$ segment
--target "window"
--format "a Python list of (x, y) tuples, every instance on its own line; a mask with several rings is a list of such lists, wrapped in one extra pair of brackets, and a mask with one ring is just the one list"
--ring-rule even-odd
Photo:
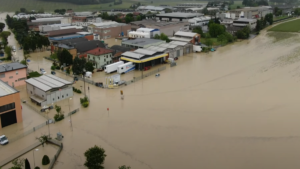
[(12, 79), (13, 77), (14, 76), (10, 76), (9, 79)]
[(9, 104), (5, 104), (7, 105), (0, 106), (0, 112), (4, 112), (15, 108), (15, 103), (11, 103)]
[(53, 100), (54, 102), (54, 97)]
[(18, 71), (16, 71), (16, 75), (18, 75)]
[(63, 94), (62, 97), (63, 98), (64, 98)]
[(67, 96), (69, 95), (67, 94), (66, 94)]
[(1, 74), (0, 73), (0, 78), (4, 78), (5, 77), (5, 73)]
[(104, 59), (104, 62), (106, 62), (106, 59)]
[(18, 81), (26, 80), (28, 78), (25, 77), (23, 78), (19, 78)]
[(59, 100), (59, 95), (58, 98)]

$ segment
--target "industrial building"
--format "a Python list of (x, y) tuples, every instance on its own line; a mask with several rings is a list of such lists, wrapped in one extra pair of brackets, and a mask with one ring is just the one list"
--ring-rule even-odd
[(234, 20), (232, 25), (235, 27), (244, 27), (249, 26), (251, 30), (255, 29), (256, 27), (257, 20), (255, 19), (240, 18), (236, 20)]
[(260, 7), (247, 7), (240, 9), (235, 9), (230, 11), (230, 13), (234, 13), (237, 19), (238, 18), (246, 18), (250, 19), (257, 18), (265, 17), (266, 14), (273, 13), (272, 7), (266, 6), (262, 6)]
[(31, 101), (42, 107), (46, 105), (49, 105), (56, 102), (69, 98), (73, 96), (72, 82), (67, 81), (56, 76), (52, 75), (48, 74), (50, 75), (44, 75), (39, 77), (33, 78), (26, 80), (26, 84), (27, 92), (30, 97)]
[(205, 8), (207, 5), (207, 3), (179, 3), (181, 4), (177, 4), (177, 5), (173, 7), (177, 9), (177, 11), (186, 10), (188, 8)]
[(139, 28), (148, 28), (159, 29), (160, 33), (163, 33), (168, 36), (173, 36), (175, 32), (182, 30), (189, 30), (189, 22), (185, 21), (157, 21), (152, 19), (148, 19), (146, 20), (130, 22), (132, 31), (133, 30), (137, 30)]
[(0, 65), (0, 80), (4, 81), (4, 82), (13, 87), (22, 86), (20, 85), (25, 85), (25, 81), (27, 78), (27, 66), (22, 64), (18, 62), (13, 62), (15, 63), (11, 63)]
[(188, 20), (188, 22), (189, 22), (191, 26), (200, 26), (207, 25), (211, 19), (211, 17), (207, 16), (203, 16), (201, 17), (196, 17)]
[(68, 29), (55, 30), (44, 32), (41, 34), (48, 37), (52, 37), (63, 36), (76, 34), (77, 32), (81, 32), (83, 31), (78, 29), (72, 28)]
[(187, 32), (179, 31), (175, 33), (173, 38), (172, 36), (170, 39), (170, 40), (175, 41), (188, 42), (192, 44), (199, 44), (200, 42), (200, 34), (195, 33), (191, 32)]
[(146, 67), (152, 67), (159, 64), (164, 63), (167, 58), (168, 58), (168, 54), (163, 52), (161, 52), (145, 49), (138, 49), (134, 51), (129, 51), (122, 54), (121, 59), (122, 60), (126, 62), (131, 62), (136, 64), (136, 69), (141, 70), (142, 70)]
[(82, 38), (84, 38), (88, 40), (94, 40), (94, 36), (95, 37), (92, 33), (86, 32), (76, 32), (75, 34), (67, 35), (57, 36), (53, 37), (49, 37), (49, 40), (52, 41), (59, 41), (71, 39)]
[(188, 21), (186, 20), (191, 19), (195, 17), (203, 16), (203, 14), (199, 13), (165, 13), (163, 14), (157, 14), (156, 17), (157, 19), (162, 20), (177, 21)]
[(159, 35), (160, 35), (160, 33), (159, 29), (143, 28), (139, 28), (135, 31), (131, 31), (128, 33), (128, 37), (131, 38), (154, 38), (156, 34)]
[(161, 12), (167, 9), (174, 10), (174, 8), (170, 6), (140, 6), (136, 8), (136, 11), (146, 12), (149, 11)]
[(112, 21), (110, 22), (94, 23), (88, 26), (88, 32), (95, 33), (93, 34), (98, 34), (100, 37), (100, 39), (104, 39), (115, 38), (125, 36), (127, 36), (128, 33), (131, 29), (131, 25)]
[(0, 129), (7, 126), (17, 123), (19, 123), (23, 121), (22, 115), (22, 111), (21, 104), (20, 95), (19, 91), (18, 91), (10, 86), (6, 83), (1, 80), (0, 81)]
[(156, 39), (142, 38), (137, 38), (139, 39), (127, 40), (122, 40), (121, 45), (125, 47), (134, 48), (136, 49), (141, 48), (146, 48), (150, 46), (156, 46), (161, 44), (166, 43), (165, 41)]

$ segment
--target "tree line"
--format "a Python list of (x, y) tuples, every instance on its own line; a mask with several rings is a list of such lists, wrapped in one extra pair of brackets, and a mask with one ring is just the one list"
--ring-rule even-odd
[(45, 0), (43, 1), (54, 2), (65, 2), (81, 5), (96, 4), (109, 3), (114, 2), (114, 0)]
[(268, 25), (272, 25), (273, 23), (273, 14), (268, 14), (264, 17), (261, 17), (261, 19), (257, 19), (256, 30), (258, 32), (263, 29)]
[(103, 19), (108, 20), (117, 21), (115, 22), (129, 23), (133, 21), (138, 21), (142, 20), (146, 18), (146, 16), (142, 14), (140, 14), (136, 16), (135, 16), (131, 13), (125, 14), (127, 15), (123, 18), (120, 17), (121, 14), (114, 15), (110, 15), (106, 12), (101, 13), (103, 14), (97, 15)]
[(18, 42), (23, 48), (25, 53), (29, 53), (29, 51), (34, 51), (37, 49), (43, 49), (41, 48), (46, 47), (50, 46), (50, 43), (47, 37), (43, 36), (40, 35), (39, 32), (35, 32), (29, 31), (28, 25), (26, 20), (13, 18), (8, 15), (6, 17), (6, 23), (15, 35), (15, 37)]
[(252, 0), (243, 0), (242, 4), (245, 6), (250, 6), (251, 7), (263, 5), (267, 6), (268, 5), (268, 1), (264, 0), (258, 0), (260, 1)]

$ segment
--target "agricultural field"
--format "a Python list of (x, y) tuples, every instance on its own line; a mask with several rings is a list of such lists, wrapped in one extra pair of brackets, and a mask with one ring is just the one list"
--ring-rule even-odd
[(238, 8), (236, 7), (238, 6), (242, 7), (241, 8), (245, 6), (243, 4), (242, 6), (242, 1), (234, 1), (234, 4), (229, 6), (231, 7), (229, 8), (234, 9)]
[[(28, 10), (38, 10), (43, 9), (47, 12), (51, 12), (55, 10), (56, 9), (61, 9), (63, 8), (68, 9), (72, 9), (76, 11), (99, 10), (121, 9), (127, 9), (133, 4), (139, 2), (146, 5), (175, 5), (178, 3), (182, 3), (183, 1), (177, 0), (164, 1), (152, 0), (144, 1), (146, 0), (123, 0), (123, 3), (119, 5), (113, 5), (113, 3), (98, 4), (92, 5), (79, 5), (68, 3), (61, 2), (59, 3), (50, 2), (39, 0), (1, 0), (0, 11), (1, 12), (13, 12), (18, 10), (21, 8), (25, 8)], [(202, 3), (205, 1), (197, 1), (197, 2)], [(191, 1), (190, 2), (194, 2), (195, 4), (195, 1)], [(189, 2), (189, 1), (185, 1), (183, 2)]]
[(300, 32), (300, 19), (296, 19), (298, 20), (295, 20), (283, 23), (273, 27), (274, 28), (269, 29), (268, 31), (284, 32)]

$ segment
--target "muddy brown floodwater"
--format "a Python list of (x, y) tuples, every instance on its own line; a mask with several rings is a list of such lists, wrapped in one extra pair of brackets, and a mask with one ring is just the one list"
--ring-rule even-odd
[[(253, 39), (239, 42), (220, 48), (215, 52), (207, 54), (192, 54), (181, 57), (178, 61), (176, 66), (160, 72), (160, 77), (151, 76), (122, 88), (107, 90), (90, 86), (90, 92), (91, 102), (89, 108), (83, 108), (77, 113), (72, 116), (73, 132), (71, 130), (69, 118), (55, 124), (51, 124), (51, 133), (53, 137), (59, 130), (64, 136), (64, 148), (54, 168), (65, 168), (84, 169), (84, 152), (89, 148), (95, 145), (103, 147), (106, 151), (107, 156), (105, 160), (104, 167), (108, 169), (116, 169), (122, 165), (129, 165), (134, 169), (196, 169), (200, 168), (211, 169), (300, 169), (300, 145), (300, 114), (299, 110), (300, 58), (299, 34), (292, 34), (292, 36), (273, 37), (262, 31), (260, 35)], [(11, 146), (31, 145), (34, 138), (42, 133), (47, 133), (47, 128), (45, 127), (1, 149), (0, 152), (9, 153)], [(74, 98), (71, 103), (72, 108), (80, 107), (79, 100), (79, 95)], [(35, 57), (33, 55), (30, 68), (37, 71)], [(40, 65), (50, 67), (51, 62), (43, 60)], [(120, 89), (124, 90), (125, 100), (120, 99)], [(75, 84), (77, 88), (82, 85), (81, 81)], [(109, 108), (109, 113), (105, 110)]]

